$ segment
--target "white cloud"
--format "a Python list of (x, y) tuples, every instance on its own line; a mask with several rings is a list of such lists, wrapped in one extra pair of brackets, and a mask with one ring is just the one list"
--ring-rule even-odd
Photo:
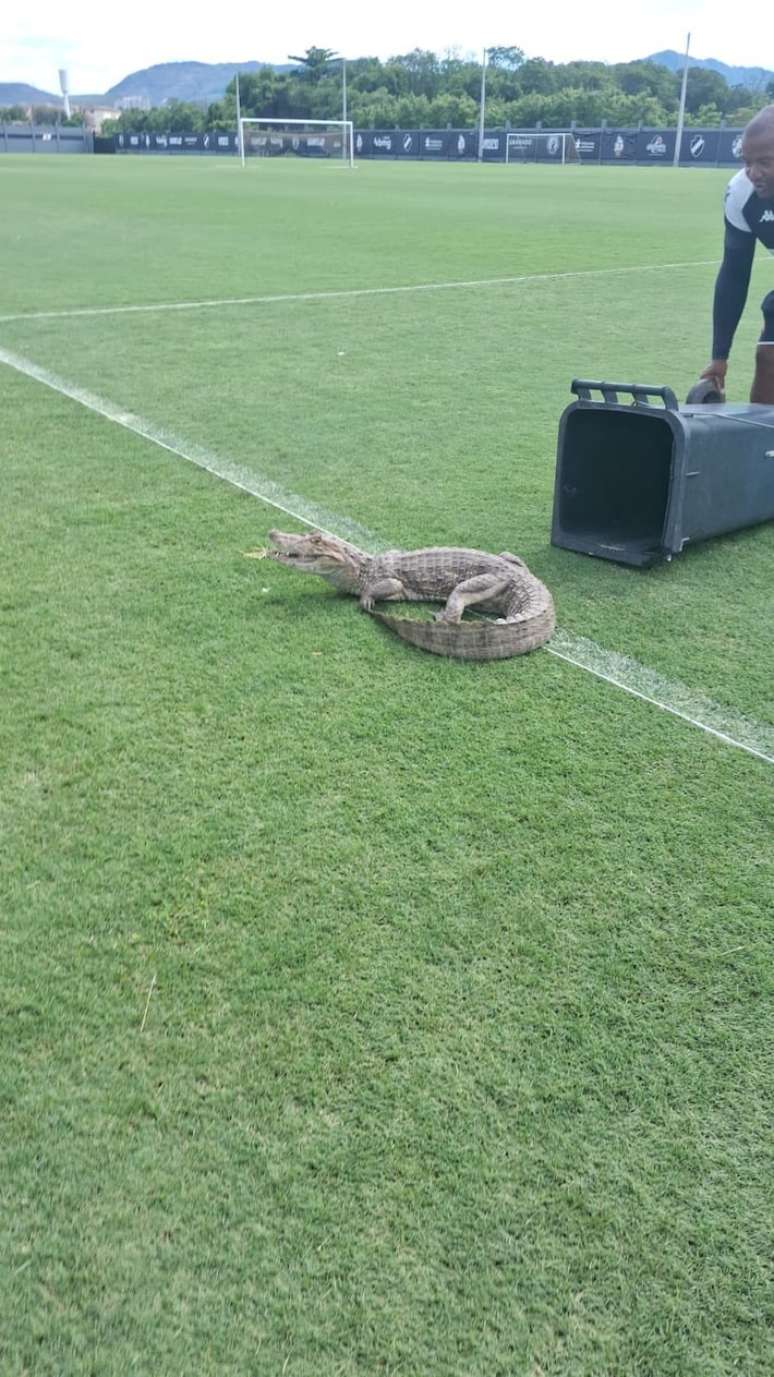
[(242, 0), (227, 0), (216, 12), (192, 6), (185, 11), (137, 0), (127, 9), (107, 13), (103, 0), (75, 0), (64, 29), (61, 0), (41, 0), (28, 10), (18, 5), (4, 20), (5, 39), (0, 43), (0, 81), (23, 81), (56, 91), (58, 66), (68, 65), (72, 91), (103, 91), (132, 71), (161, 62), (186, 60), (215, 61), (262, 60), (280, 62), (312, 45), (326, 46), (353, 57), (366, 54), (384, 57), (417, 47), (477, 54), (483, 44), (517, 44), (528, 53), (559, 61), (581, 58), (622, 62), (665, 48), (683, 49), (687, 30), (692, 31), (692, 53), (736, 64), (774, 67), (774, 13), (755, 0), (737, 0), (731, 21), (727, 5), (717, 0), (654, 0), (643, 7), (606, 0), (591, 0), (585, 5), (558, 0), (525, 13), (504, 0), (485, 0), (462, 11), (437, 0), (427, 0), (420, 9), (413, 0), (395, 0), (382, 9), (340, 2), (328, 7), (302, 0), (275, 13)]

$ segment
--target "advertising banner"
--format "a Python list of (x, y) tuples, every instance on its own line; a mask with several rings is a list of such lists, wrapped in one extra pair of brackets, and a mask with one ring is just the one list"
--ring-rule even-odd
[(504, 132), (496, 131), (498, 132), (486, 131), (483, 142), (482, 157), (484, 161), (503, 161), (505, 157), (505, 136)]
[[(478, 159), (478, 129), (438, 130), (360, 130), (355, 132), (355, 156), (365, 158), (399, 158), (459, 161)], [(674, 129), (635, 129), (581, 128), (573, 130), (579, 162), (672, 165), (676, 134)], [(235, 131), (200, 133), (121, 133), (114, 136), (116, 152), (237, 154), (239, 141)], [(484, 161), (505, 161), (507, 140), (509, 161), (561, 162), (562, 139), (550, 130), (489, 130), (485, 133), (482, 152)], [(741, 167), (741, 129), (686, 129), (683, 133), (680, 152), (680, 165)], [(291, 147), (300, 156), (336, 156), (340, 149), (330, 137), (324, 139), (307, 132), (292, 141)], [(31, 140), (30, 130), (19, 130), (19, 139)], [(6, 142), (17, 132), (9, 127)], [(69, 131), (59, 130), (60, 142)], [(38, 132), (36, 144), (45, 137)]]
[(207, 132), (198, 134), (188, 133), (120, 133), (115, 136), (115, 151), (154, 153), (219, 153), (224, 154), (235, 153), (238, 148), (238, 139), (235, 132)]
[(448, 154), (449, 131), (419, 131), (419, 154), (421, 158), (426, 159), (445, 158)]
[(680, 163), (700, 165), (715, 165), (718, 151), (718, 130), (692, 130), (683, 130), (680, 152)]
[(582, 162), (597, 162), (601, 161), (602, 141), (602, 131), (598, 129), (576, 129), (574, 132), (578, 159)]
[(736, 129), (724, 129), (717, 131), (717, 162), (722, 165), (741, 167), (741, 156), (742, 130)]
[(676, 130), (672, 129), (661, 130), (648, 129), (637, 132), (637, 161), (642, 163), (663, 164), (671, 164), (674, 157)]

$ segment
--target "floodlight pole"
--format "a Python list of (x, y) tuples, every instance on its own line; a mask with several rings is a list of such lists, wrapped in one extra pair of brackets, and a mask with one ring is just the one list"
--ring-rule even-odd
[(679, 166), (685, 111), (690, 41), (691, 36), (689, 32), (687, 37), (682, 79), (676, 138), (673, 162), (674, 168)]
[(478, 151), (478, 161), (483, 162), (485, 119), (486, 83), (486, 67), (488, 50), (484, 47), (482, 57), (482, 68), (480, 101), (479, 124)]
[(59, 69), (59, 73), (60, 88), (63, 98), (63, 107), (65, 119), (71, 118), (71, 110), (69, 98), (69, 81), (67, 69)]
[(347, 156), (346, 142), (347, 142), (346, 134), (347, 112), (347, 75), (346, 58), (342, 58), (342, 119), (344, 123), (344, 137), (342, 145), (342, 156), (345, 160)]
[(243, 129), (241, 119), (241, 106), (239, 76), (239, 72), (237, 72), (235, 78), (235, 91), (236, 105), (237, 127), (238, 148), (240, 155), (242, 168), (245, 168), (244, 142)]

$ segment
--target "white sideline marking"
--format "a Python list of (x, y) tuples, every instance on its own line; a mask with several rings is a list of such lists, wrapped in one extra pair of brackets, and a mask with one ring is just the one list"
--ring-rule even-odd
[(678, 681), (668, 679), (636, 661), (616, 652), (606, 650), (590, 640), (557, 630), (546, 649), (556, 656), (657, 707), (722, 740), (774, 765), (774, 728), (722, 707)]
[[(0, 347), (0, 362), (67, 397), (133, 433), (194, 464), (303, 523), (357, 541), (369, 552), (390, 548), (366, 528), (339, 515), (326, 511), (296, 494), (284, 490), (271, 479), (249, 471), (203, 447), (184, 440), (37, 365), (33, 361)], [(676, 681), (669, 680), (628, 657), (604, 649), (592, 641), (557, 630), (546, 651), (730, 744), (774, 766), (774, 728), (726, 709)]]
[(0, 315), (0, 323), (6, 323), (44, 319), (103, 316), (120, 314), (207, 309), (229, 306), (287, 303), (358, 297), (508, 285), (630, 273), (653, 272), (703, 266), (717, 266), (718, 259), (676, 263), (643, 265), (512, 276), (475, 280), (417, 284), (382, 287), (321, 291), (162, 303), (105, 307), (87, 307)]

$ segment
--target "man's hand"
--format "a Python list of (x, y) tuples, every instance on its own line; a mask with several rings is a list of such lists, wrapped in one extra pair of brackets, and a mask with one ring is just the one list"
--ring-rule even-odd
[(700, 379), (711, 379), (716, 385), (719, 391), (725, 391), (725, 382), (728, 365), (728, 359), (714, 359), (700, 375)]

